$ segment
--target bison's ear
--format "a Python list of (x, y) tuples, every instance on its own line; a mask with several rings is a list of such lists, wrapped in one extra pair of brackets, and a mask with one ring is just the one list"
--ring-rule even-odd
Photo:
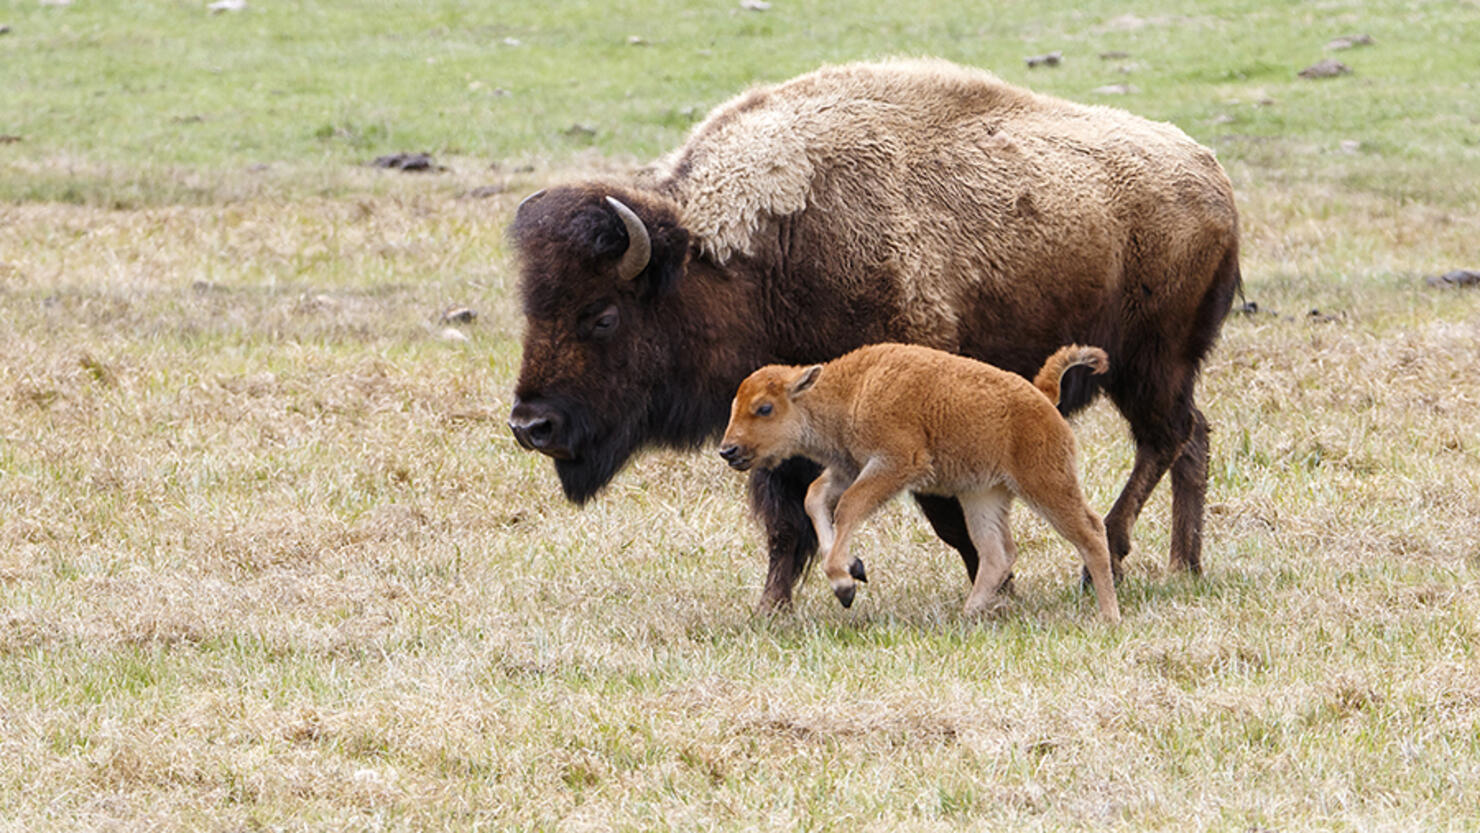
[(651, 255), (647, 268), (636, 278), (644, 297), (656, 297), (672, 291), (684, 273), (689, 251), (689, 235), (686, 229), (676, 225), (664, 225), (649, 227), (651, 242)]
[(788, 398), (795, 399), (814, 385), (822, 370), (822, 365), (813, 365), (804, 369), (788, 386)]

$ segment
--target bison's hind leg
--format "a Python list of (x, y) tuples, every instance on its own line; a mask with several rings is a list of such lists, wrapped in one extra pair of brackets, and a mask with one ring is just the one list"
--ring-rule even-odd
[(1203, 414), (1195, 406), (1192, 410), (1192, 430), (1171, 467), (1172, 502), (1172, 538), (1169, 564), (1172, 569), (1183, 569), (1195, 575), (1201, 575), (1201, 550), (1209, 464), (1209, 426)]
[(1175, 388), (1164, 382), (1145, 382), (1132, 391), (1118, 390), (1111, 395), (1129, 423), (1137, 447), (1131, 475), (1104, 521), (1116, 579), (1121, 576), (1121, 563), (1131, 549), (1131, 530), (1152, 491), (1169, 468), (1172, 473), (1173, 526), (1169, 567), (1197, 572), (1200, 568), (1200, 548), (1207, 480), (1208, 452), (1208, 424), (1192, 401), (1193, 370), (1188, 366)]
[[(1112, 368), (1107, 390), (1129, 423), (1138, 448), (1131, 477), (1105, 520), (1108, 541), (1116, 569), (1130, 548), (1130, 530), (1150, 493), (1169, 466), (1171, 470), (1173, 519), (1169, 561), (1170, 569), (1200, 573), (1202, 535), (1207, 485), (1209, 424), (1194, 403), (1194, 390), (1199, 367), (1214, 343), (1241, 282), (1236, 243), (1225, 249), (1184, 332), (1160, 342), (1141, 340), (1130, 334)], [(1157, 327), (1146, 327), (1145, 332), (1157, 332)]]

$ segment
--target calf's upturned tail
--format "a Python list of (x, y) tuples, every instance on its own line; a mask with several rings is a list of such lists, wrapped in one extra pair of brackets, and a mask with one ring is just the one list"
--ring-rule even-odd
[(1104, 374), (1108, 369), (1108, 355), (1101, 348), (1076, 345), (1067, 345), (1059, 349), (1048, 358), (1032, 382), (1056, 407), (1059, 403), (1061, 378), (1069, 368), (1081, 365), (1090, 366), (1094, 374)]

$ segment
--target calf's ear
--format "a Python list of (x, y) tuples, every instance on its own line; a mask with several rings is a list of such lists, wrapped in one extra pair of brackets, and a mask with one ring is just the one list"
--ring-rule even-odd
[(822, 365), (813, 365), (802, 370), (788, 387), (788, 398), (795, 399), (814, 385), (822, 370)]

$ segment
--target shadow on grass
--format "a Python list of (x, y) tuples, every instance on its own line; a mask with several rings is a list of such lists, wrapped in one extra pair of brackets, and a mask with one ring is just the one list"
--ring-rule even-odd
[[(951, 642), (974, 642), (993, 633), (1011, 637), (1058, 636), (1098, 629), (1092, 590), (1074, 581), (1054, 589), (1035, 583), (1030, 590), (1018, 589), (999, 610), (984, 616), (966, 617), (959, 610), (966, 588), (949, 588), (930, 598), (913, 597), (896, 606), (862, 596), (852, 609), (844, 610), (826, 593), (801, 593), (791, 610), (759, 615), (738, 604), (689, 625), (686, 635), (697, 641), (724, 643), (761, 636), (774, 641), (779, 647), (792, 648), (822, 642), (842, 647), (892, 647), (930, 635)], [(1185, 574), (1131, 574), (1117, 587), (1124, 623), (1112, 632), (1130, 636), (1138, 632), (1138, 620), (1176, 610), (1189, 611), (1238, 605), (1292, 583), (1293, 577), (1239, 570), (1231, 565), (1198, 577)]]

